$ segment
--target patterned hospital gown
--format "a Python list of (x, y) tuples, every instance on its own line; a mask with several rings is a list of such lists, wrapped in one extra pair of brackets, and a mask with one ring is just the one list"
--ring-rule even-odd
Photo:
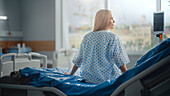
[(119, 67), (123, 65), (124, 64), (126, 65), (129, 61), (129, 59), (119, 38), (116, 34), (106, 31), (97, 31), (95, 32), (91, 32), (85, 35), (79, 49), (76, 54), (73, 60), (73, 62), (76, 66), (81, 68), (81, 75), (85, 82), (98, 84), (103, 82), (107, 80), (112, 80), (116, 78), (121, 75), (121, 73)]

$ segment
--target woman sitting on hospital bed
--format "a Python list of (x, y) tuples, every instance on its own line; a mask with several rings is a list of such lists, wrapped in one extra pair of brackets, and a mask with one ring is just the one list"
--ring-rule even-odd
[[(80, 48), (76, 54), (73, 60), (74, 66), (70, 74), (71, 75), (73, 75), (80, 66), (81, 70), (81, 75), (85, 82), (97, 84), (101, 83), (108, 80), (113, 80), (121, 75), (120, 69), (123, 72), (127, 71), (126, 64), (129, 63), (129, 59), (125, 50), (119, 38), (116, 34), (109, 32), (109, 29), (113, 29), (115, 21), (114, 21), (110, 10), (103, 9), (105, 10), (99, 10), (96, 14), (95, 18), (95, 22), (93, 32), (90, 32), (84, 36), (83, 40), (80, 46)], [(68, 74), (70, 73), (65, 73)]]
[[(97, 12), (95, 19), (95, 25), (94, 31), (96, 32), (91, 32), (86, 35), (83, 40), (81, 44), (80, 48), (73, 61), (75, 65), (69, 75), (62, 73), (64, 72), (60, 72), (59, 68), (51, 68), (47, 69), (43, 68), (32, 68), (28, 67), (20, 70), (18, 73), (20, 75), (12, 74), (15, 78), (19, 75), (19, 79), (15, 80), (18, 82), (15, 84), (23, 84), (18, 80), (24, 80), (24, 84), (33, 86), (40, 87), (42, 86), (55, 87), (60, 90), (66, 94), (70, 96), (107, 96), (111, 94), (123, 83), (135, 76), (144, 70), (155, 64), (160, 61), (164, 58), (170, 55), (170, 38), (164, 41), (149, 51), (138, 60), (135, 67), (129, 70), (127, 70), (125, 65), (129, 62), (128, 56), (127, 55), (117, 35), (107, 31), (109, 29), (113, 29), (113, 25), (114, 21), (109, 10), (101, 10)], [(83, 77), (77, 76), (71, 76), (79, 68), (77, 67), (82, 67), (81, 76)], [(8, 83), (6, 79), (2, 77), (0, 80), (1, 83)], [(124, 72), (121, 76), (118, 68)], [(99, 27), (103, 24), (104, 27), (101, 28)], [(89, 83), (83, 83), (84, 80)], [(10, 82), (15, 79), (11, 78)], [(90, 84), (94, 82), (96, 84)], [(97, 27), (100, 29), (95, 29)], [(101, 30), (97, 32), (96, 30)], [(25, 84), (25, 80), (27, 81)]]
[[(62, 71), (58, 68), (37, 68), (27, 67), (23, 69), (19, 69), (21, 70), (16, 74), (17, 73), (11, 74), (12, 75), (8, 78), (4, 77), (0, 78), (0, 83), (19, 84), (24, 84), (42, 88), (40, 87), (44, 86), (51, 87), (55, 87), (64, 93), (69, 96), (109, 96), (122, 84), (133, 78), (135, 76), (142, 72), (151, 67), (155, 64), (157, 65), (161, 61), (165, 61), (162, 59), (169, 57), (170, 55), (170, 38), (167, 39), (156, 46), (144, 54), (137, 62), (135, 67), (133, 68), (128, 70), (121, 75), (117, 78), (113, 80), (108, 80), (102, 83), (98, 84), (92, 84), (81, 82), (84, 80), (79, 76), (75, 76), (64, 74), (63, 73), (67, 71)], [(164, 70), (170, 70), (167, 65)], [(161, 77), (158, 78), (164, 77), (164, 75), (163, 77), (161, 73)], [(169, 64), (169, 62), (164, 62), (166, 63)], [(153, 77), (154, 76), (150, 77), (153, 78)], [(76, 74), (78, 71), (75, 73)], [(148, 75), (150, 74), (149, 72)]]

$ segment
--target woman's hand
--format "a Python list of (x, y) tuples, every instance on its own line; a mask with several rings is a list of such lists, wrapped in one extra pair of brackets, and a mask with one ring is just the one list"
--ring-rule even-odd
[(70, 75), (70, 73), (66, 72), (64, 74)]
[(126, 72), (127, 70), (126, 65), (124, 63), (120, 68), (120, 69), (122, 72)]

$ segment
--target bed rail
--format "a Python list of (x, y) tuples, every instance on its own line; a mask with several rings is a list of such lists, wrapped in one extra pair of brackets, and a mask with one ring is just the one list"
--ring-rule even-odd
[[(32, 58), (35, 57), (39, 59), (42, 59), (43, 63), (42, 61), (42, 66), (43, 68), (47, 68), (47, 56), (45, 55), (40, 54), (35, 52), (31, 52), (29, 53), (11, 53), (5, 54), (0, 56), (0, 77), (6, 75), (11, 73), (9, 72), (16, 71), (21, 67), (23, 68), (24, 66), (27, 67), (28, 67), (27, 64), (29, 62), (33, 62), (37, 64), (38, 62), (40, 67), (41, 67), (40, 60), (36, 60)], [(22, 63), (21, 60), (24, 61), (24, 59), (26, 63), (26, 61), (28, 62), (24, 65), (25, 64), (21, 64)], [(6, 60), (6, 62), (2, 62), (5, 60)], [(19, 64), (17, 64), (18, 62)]]
[(0, 82), (0, 96), (68, 96), (61, 91), (54, 87), (35, 87), (26, 85), (22, 85), (8, 84), (1, 84)]
[[(112, 96), (158, 96), (159, 95), (152, 95), (153, 94), (158, 94), (160, 95), (159, 96), (165, 96), (169, 96), (170, 95), (170, 90), (170, 88), (168, 84), (170, 84), (170, 66), (169, 68), (170, 60), (170, 56), (168, 56), (160, 61), (154, 65), (150, 67), (144, 71), (140, 73), (126, 82), (120, 85), (111, 95)], [(153, 76), (154, 75), (154, 77), (146, 80), (145, 78), (149, 76)], [(163, 93), (169, 94), (169, 95), (161, 95), (159, 94), (165, 94)], [(154, 74), (157, 71), (159, 71), (159, 74)], [(159, 89), (159, 93), (156, 91), (154, 91), (158, 89)], [(153, 84), (148, 84), (148, 82), (150, 83), (154, 83), (154, 86)], [(151, 88), (147, 88), (148, 86)], [(151, 87), (150, 87), (151, 85), (153, 86)], [(165, 93), (167, 92), (169, 92), (169, 93)], [(147, 87), (146, 85), (147, 83)], [(167, 70), (164, 70), (165, 69)], [(165, 77), (167, 78), (164, 78)], [(163, 88), (165, 89), (162, 89)], [(160, 90), (161, 89), (163, 90)], [(148, 94), (150, 95), (147, 95)]]

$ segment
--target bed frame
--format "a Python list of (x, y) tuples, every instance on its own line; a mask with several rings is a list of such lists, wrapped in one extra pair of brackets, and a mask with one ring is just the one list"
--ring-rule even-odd
[[(170, 96), (170, 56), (168, 56), (152, 66), (148, 68), (142, 72), (132, 78), (119, 86), (111, 95), (112, 96)], [(54, 87), (36, 87), (25, 85), (6, 84), (0, 84), (0, 96), (66, 96), (66, 94), (65, 94), (56, 88)]]
[(35, 87), (26, 85), (22, 85), (8, 84), (0, 84), (0, 96), (68, 96), (56, 88), (54, 87)]
[[(11, 53), (5, 54), (1, 56), (0, 57), (0, 77), (7, 75), (8, 75), (13, 71), (20, 71), (18, 70), (26, 67), (34, 67), (41, 68), (39, 67), (47, 68), (47, 57), (48, 56), (44, 55), (38, 53), (32, 52), (28, 53)], [(42, 65), (41, 62), (41, 58), (42, 60)]]
[(170, 96), (170, 56), (168, 56), (152, 66), (135, 76), (129, 80), (122, 84), (113, 92), (111, 96)]

